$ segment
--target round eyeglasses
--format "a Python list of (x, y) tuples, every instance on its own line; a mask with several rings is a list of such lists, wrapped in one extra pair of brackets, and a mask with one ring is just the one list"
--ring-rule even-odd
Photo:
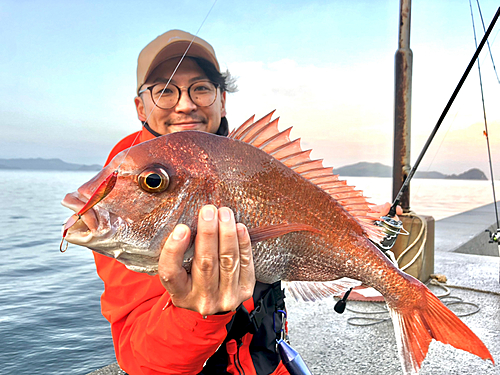
[[(155, 105), (162, 109), (170, 109), (177, 105), (180, 99), (182, 92), (187, 87), (180, 87), (174, 84), (170, 83), (166, 87), (164, 83), (159, 83), (148, 87), (138, 92), (139, 97), (144, 92), (149, 91), (152, 99)], [(187, 91), (189, 97), (194, 104), (201, 107), (207, 107), (213, 104), (217, 98), (218, 84), (208, 81), (198, 81), (188, 86)]]

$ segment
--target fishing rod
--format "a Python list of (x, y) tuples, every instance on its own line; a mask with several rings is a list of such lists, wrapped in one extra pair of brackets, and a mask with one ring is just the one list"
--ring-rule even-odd
[[(484, 124), (485, 127), (484, 134), (486, 138), (486, 143), (488, 154), (490, 172), (493, 194), (493, 200), (495, 203), (494, 207), (497, 227), (497, 232), (500, 232), (500, 226), (497, 206), (496, 205), (496, 196), (494, 182), (494, 178), (492, 160), (489, 139), (489, 134), (487, 122), (483, 84), (480, 63), (478, 60), (478, 68), (480, 89), (481, 95)], [(470, 9), (471, 13), (471, 17), (474, 39), (476, 47), (477, 49), (477, 42), (475, 26), (471, 0), (469, 0)], [(494, 62), (489, 43), (487, 43), (495, 73), (496, 73)], [(482, 18), (481, 10), (479, 4), (479, 0), (477, 0), (478, 9), (481, 16), (481, 22)], [(490, 242), (494, 242), (491, 240), (492, 236), (490, 234)], [(484, 21), (483, 23), (483, 29), (484, 27)]]
[[(397, 206), (401, 203), (401, 197), (407, 189), (411, 180), (443, 121), (476, 61), (483, 47), (486, 43), (489, 36), (494, 27), (496, 22), (500, 15), (500, 7), (499, 7), (466, 69), (453, 93), (443, 111), (414, 165), (405, 179), (400, 189), (393, 202), (388, 214), (380, 218), (375, 224), (383, 228), (384, 238), (378, 242), (373, 243), (390, 258), (393, 262), (397, 263), (391, 250), (395, 243), (397, 238), (400, 233), (409, 234), (404, 230), (402, 221), (395, 219)], [(500, 244), (500, 230), (498, 230), (495, 236), (490, 234), (491, 240)]]
[(463, 75), (444, 109), (435, 126), (424, 147), (401, 187), (395, 199), (387, 216), (383, 217), (382, 226), (389, 228), (392, 235), (396, 232), (399, 233), (397, 228), (393, 229), (391, 228), (397, 225), (398, 221), (394, 220), (396, 213), (396, 208), (400, 203), (401, 197), (408, 187), (411, 179), (414, 175), (419, 165), (444, 119), (465, 81), (480, 53), (494, 27), (495, 24), (500, 15), (500, 8), (499, 6), (487, 30), (473, 56)]
[[(496, 243), (500, 254), (500, 225), (495, 190), (493, 172), (492, 160), (490, 148), (489, 137), (489, 133), (487, 124), (485, 104), (481, 71), (480, 64), (478, 60), (479, 84), (480, 82), (482, 105), (485, 129), (484, 134), (486, 137), (486, 143), (487, 147), (490, 171), (492, 187), (493, 191), (493, 197), (496, 220), (496, 232), (493, 233), (489, 228), (485, 230), (489, 235), (489, 243)], [(474, 40), (477, 46), (476, 32), (475, 28), (474, 17), (473, 13), (472, 8), (471, 0), (469, 0), (471, 15), (472, 24), (474, 36)], [(491, 59), (496, 76), (499, 83), (500, 83), (496, 70), (491, 50), (489, 43), (487, 43), (490, 54)], [(481, 9), (479, 4), (479, 0), (476, 0), (483, 27), (484, 31), (484, 22), (482, 16)], [(499, 274), (499, 283), (500, 281), (500, 272)]]

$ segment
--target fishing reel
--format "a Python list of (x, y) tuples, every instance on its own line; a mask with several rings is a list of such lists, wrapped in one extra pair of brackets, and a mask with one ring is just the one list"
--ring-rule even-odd
[[(487, 229), (484, 231), (489, 233), (489, 243), (497, 243), (499, 252), (499, 256), (500, 254), (500, 228), (497, 228), (496, 232), (494, 234), (491, 230)], [(499, 275), (499, 283), (500, 281), (500, 273)]]
[(484, 231), (489, 233), (490, 240), (489, 238), (489, 243), (497, 243), (500, 247), (500, 229), (499, 227), (495, 233), (494, 234), (491, 230), (487, 229)]
[(388, 216), (382, 216), (380, 220), (376, 220), (375, 225), (382, 227), (384, 232), (385, 236), (379, 244), (377, 244), (377, 247), (384, 252), (390, 250), (394, 245), (396, 241), (399, 234), (402, 233), (407, 235), (409, 233), (404, 230), (402, 221), (394, 219)]
[(397, 261), (394, 254), (391, 250), (395, 243), (399, 234), (408, 235), (410, 234), (403, 228), (403, 222), (399, 220), (395, 220), (392, 216), (383, 216), (379, 220), (375, 221), (375, 225), (383, 228), (384, 238), (379, 242), (371, 241), (397, 266)]
[(390, 258), (393, 263), (397, 264), (394, 255), (391, 250), (395, 243), (399, 234), (407, 235), (409, 234), (403, 227), (403, 222), (395, 219), (389, 216), (384, 216), (379, 220), (375, 221), (375, 225), (383, 228), (384, 238), (379, 242), (373, 242), (384, 254)]

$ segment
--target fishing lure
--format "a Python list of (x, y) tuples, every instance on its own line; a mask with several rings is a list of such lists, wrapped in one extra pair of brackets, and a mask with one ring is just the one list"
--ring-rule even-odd
[(116, 170), (106, 178), (98, 187), (87, 202), (82, 208), (82, 209), (70, 217), (65, 224), (63, 230), (62, 240), (60, 246), (60, 252), (66, 252), (68, 245), (66, 242), (66, 246), (63, 250), (63, 244), (68, 231), (72, 226), (78, 222), (84, 214), (98, 203), (108, 195), (113, 189), (116, 183), (118, 174), (118, 170)]

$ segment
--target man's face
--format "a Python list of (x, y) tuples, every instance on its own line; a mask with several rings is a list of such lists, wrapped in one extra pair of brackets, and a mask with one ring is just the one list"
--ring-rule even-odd
[[(193, 59), (185, 58), (177, 70), (171, 81), (171, 83), (183, 88), (179, 101), (175, 106), (169, 109), (162, 109), (154, 105), (149, 91), (142, 93), (140, 97), (135, 97), (135, 102), (138, 116), (141, 121), (146, 121), (153, 130), (163, 135), (170, 133), (186, 130), (197, 130), (211, 133), (215, 133), (218, 129), (220, 124), (221, 118), (226, 115), (225, 106), (225, 92), (221, 94), (219, 88), (215, 102), (211, 106), (205, 107), (199, 107), (192, 102), (188, 94), (187, 89), (192, 83), (202, 80), (209, 79)], [(175, 58), (166, 61), (157, 67), (148, 78), (146, 83), (141, 88), (141, 90), (160, 82), (166, 82), (171, 76), (180, 59)]]

